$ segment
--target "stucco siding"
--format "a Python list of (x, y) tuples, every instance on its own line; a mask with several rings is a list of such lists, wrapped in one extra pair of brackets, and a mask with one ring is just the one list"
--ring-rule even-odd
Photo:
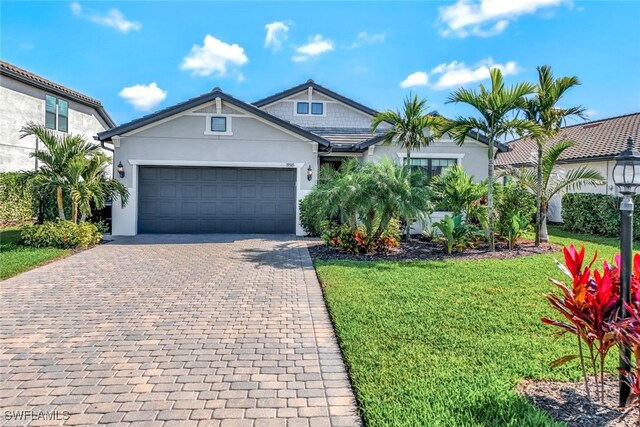
[[(28, 122), (31, 121), (43, 124), (45, 116), (45, 96), (48, 92), (4, 76), (0, 80), (0, 145), (2, 152), (0, 159), (0, 172), (27, 170), (34, 170), (36, 161), (28, 155), (36, 149), (36, 141), (35, 137), (20, 138), (20, 128)], [(63, 97), (58, 97), (69, 101), (69, 118), (68, 129), (69, 133), (83, 135), (88, 141), (93, 142), (93, 138), (97, 133), (108, 129), (107, 125), (93, 108), (75, 102)]]
[[(615, 161), (601, 161), (599, 162), (578, 163), (568, 164), (561, 164), (555, 168), (561, 174), (566, 174), (568, 171), (582, 167), (587, 167), (592, 168), (600, 172), (607, 181), (606, 184), (595, 186), (585, 186), (578, 190), (573, 192), (578, 193), (586, 193), (605, 194), (618, 195), (612, 179), (612, 172)], [(553, 197), (549, 203), (548, 220), (554, 222), (562, 222), (562, 199), (564, 192)]]
[[(157, 125), (121, 138), (119, 147), (115, 148), (114, 163), (122, 162), (125, 167), (125, 177), (121, 180), (131, 193), (129, 205), (123, 209), (114, 205), (113, 218), (113, 231), (115, 235), (132, 235), (137, 233), (137, 168), (142, 164), (154, 164), (186, 166), (290, 167), (297, 169), (297, 200), (302, 199), (316, 183), (318, 158), (311, 143), (251, 116), (232, 118), (232, 135), (224, 136), (214, 136), (205, 134), (206, 115), (182, 115)], [(303, 234), (299, 221), (299, 214), (296, 206), (296, 234)], [(306, 176), (309, 165), (314, 172), (312, 181), (308, 181)]]
[[(452, 141), (448, 140), (438, 140), (433, 145), (412, 152), (412, 156), (417, 157), (424, 156), (442, 158), (456, 158), (469, 174), (473, 176), (475, 181), (480, 181), (486, 179), (488, 174), (488, 162), (487, 149), (486, 145), (478, 143), (473, 140), (468, 140), (463, 146), (459, 146)], [(386, 157), (390, 158), (395, 161), (401, 161), (402, 156), (406, 156), (406, 150), (397, 145), (393, 145), (377, 144), (373, 150), (373, 154), (366, 153), (362, 156), (363, 161), (371, 162), (376, 162)]]

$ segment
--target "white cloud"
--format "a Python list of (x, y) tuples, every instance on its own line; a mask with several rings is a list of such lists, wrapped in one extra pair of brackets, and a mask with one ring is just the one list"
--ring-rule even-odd
[(302, 62), (307, 60), (311, 57), (317, 56), (330, 51), (334, 50), (334, 44), (332, 40), (326, 39), (320, 34), (308, 38), (307, 44), (300, 46), (296, 49), (297, 54), (292, 57), (293, 62)]
[(358, 34), (357, 39), (349, 48), (353, 49), (365, 45), (369, 45), (381, 43), (385, 41), (386, 37), (386, 33), (380, 33), (370, 34), (365, 31), (363, 31)]
[(203, 76), (208, 76), (212, 74), (219, 76), (225, 76), (229, 65), (240, 67), (248, 62), (248, 58), (245, 54), (243, 48), (237, 44), (228, 44), (210, 35), (205, 36), (203, 46), (194, 45), (188, 54), (184, 58), (180, 68), (184, 70), (191, 70), (194, 75)]
[(137, 109), (143, 111), (149, 111), (164, 100), (167, 96), (167, 92), (159, 88), (155, 82), (150, 83), (152, 84), (146, 85), (140, 84), (124, 88), (119, 92), (119, 96), (123, 98)]
[(77, 2), (73, 2), (70, 6), (73, 15), (79, 18), (88, 19), (88, 20), (97, 24), (114, 28), (121, 32), (126, 33), (132, 30), (138, 31), (142, 28), (142, 24), (139, 22), (127, 20), (122, 13), (117, 9), (110, 9), (106, 15), (91, 14), (83, 13), (83, 7)]
[(265, 41), (264, 46), (267, 48), (271, 48), (274, 52), (279, 50), (282, 46), (282, 42), (288, 38), (289, 27), (283, 22), (276, 21), (265, 25), (266, 33)]
[(458, 0), (455, 4), (439, 8), (439, 20), (443, 27), (440, 31), (440, 35), (447, 36), (465, 37), (472, 35), (483, 37), (490, 37), (501, 33), (508, 27), (509, 23), (524, 15), (536, 13), (539, 9), (547, 9), (565, 4), (570, 4), (572, 0)]
[(499, 68), (505, 76), (518, 74), (521, 70), (515, 61), (510, 61), (503, 64), (494, 63), (493, 59), (489, 58), (471, 66), (467, 66), (462, 62), (454, 61), (448, 64), (444, 63), (439, 65), (431, 70), (430, 77), (438, 79), (432, 85), (434, 89), (443, 89), (463, 86), (467, 84), (484, 80), (490, 78), (490, 68)]
[(400, 84), (401, 88), (408, 88), (420, 86), (426, 86), (429, 81), (429, 77), (427, 73), (422, 71), (418, 71), (411, 74), (404, 80)]
[(241, 83), (242, 82), (244, 82), (245, 78), (244, 74), (243, 73), (239, 73), (237, 76), (237, 81)]
[(591, 119), (598, 115), (598, 111), (591, 109), (584, 111), (584, 115), (588, 118), (586, 119)]

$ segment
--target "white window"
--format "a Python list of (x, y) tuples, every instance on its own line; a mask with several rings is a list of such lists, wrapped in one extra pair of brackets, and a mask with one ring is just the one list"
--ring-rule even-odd
[(59, 99), (54, 96), (46, 94), (45, 97), (45, 127), (49, 129), (58, 130), (62, 132), (68, 132), (68, 101), (61, 99)]

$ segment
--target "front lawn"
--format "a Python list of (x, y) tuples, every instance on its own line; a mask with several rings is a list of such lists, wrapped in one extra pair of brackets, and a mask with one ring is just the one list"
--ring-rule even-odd
[(30, 269), (45, 262), (68, 255), (72, 252), (67, 249), (43, 248), (33, 248), (21, 246), (17, 243), (19, 239), (19, 228), (5, 228), (0, 230), (0, 280), (8, 278)]
[[(388, 262), (318, 261), (316, 267), (351, 375), (367, 426), (561, 426), (517, 394), (516, 387), (523, 378), (567, 380), (579, 380), (581, 376), (577, 361), (552, 370), (548, 365), (550, 361), (575, 352), (575, 338), (567, 336), (560, 339), (553, 338), (554, 328), (540, 323), (540, 316), (555, 315), (542, 295), (555, 288), (546, 279), (551, 276), (564, 280), (553, 259), (562, 259), (560, 254), (500, 260)], [(597, 250), (600, 258), (612, 260), (617, 251), (617, 240), (574, 235), (552, 228), (552, 242), (564, 244), (586, 242), (588, 256)], [(616, 356), (614, 351), (609, 355), (610, 371), (614, 370)]]

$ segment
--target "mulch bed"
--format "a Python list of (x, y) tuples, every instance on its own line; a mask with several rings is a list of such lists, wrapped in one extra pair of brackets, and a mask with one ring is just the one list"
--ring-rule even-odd
[[(605, 403), (597, 401), (592, 404), (587, 398), (583, 382), (573, 383), (550, 381), (523, 381), (520, 385), (518, 391), (536, 406), (546, 412), (557, 421), (566, 422), (569, 427), (636, 427), (640, 425), (640, 412), (638, 408), (624, 411), (618, 407), (618, 382), (616, 378), (608, 375), (605, 379)], [(590, 385), (592, 396), (595, 401), (595, 384), (590, 378)]]
[(401, 242), (400, 247), (391, 249), (388, 254), (371, 254), (355, 255), (343, 252), (318, 240), (314, 240), (307, 243), (312, 260), (351, 260), (374, 261), (382, 260), (395, 261), (434, 260), (457, 259), (466, 260), (491, 258), (498, 259), (508, 259), (539, 254), (558, 252), (561, 248), (560, 245), (545, 243), (536, 249), (533, 241), (522, 240), (517, 243), (514, 250), (510, 251), (506, 242), (496, 242), (496, 252), (489, 252), (487, 245), (481, 245), (474, 249), (468, 248), (461, 252), (455, 252), (447, 255), (441, 245), (434, 242), (413, 238), (407, 242)]

